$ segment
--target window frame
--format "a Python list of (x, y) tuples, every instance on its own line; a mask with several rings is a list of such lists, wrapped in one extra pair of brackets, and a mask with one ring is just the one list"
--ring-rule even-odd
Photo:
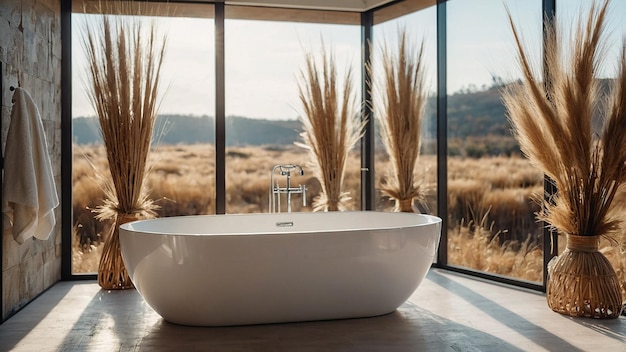
[[(72, 273), (72, 119), (72, 104), (71, 17), (73, 10), (72, 2), (61, 1), (61, 29), (62, 51), (61, 76), (61, 104), (62, 108), (61, 131), (61, 167), (62, 223), (62, 257), (61, 280), (93, 280), (97, 278), (97, 274), (76, 274)], [(436, 12), (437, 20), (437, 105), (436, 109), (437, 121), (437, 212), (442, 219), (447, 218), (447, 103), (446, 31), (447, 25), (446, 0), (432, 0), (433, 6), (437, 6)], [(215, 21), (215, 63), (216, 87), (215, 100), (216, 200), (216, 214), (225, 214), (226, 207), (225, 166), (225, 84), (224, 33), (225, 6), (224, 2), (192, 3), (196, 6), (212, 7)], [(378, 13), (391, 18), (419, 10), (410, 4), (423, 2), (404, 2), (398, 0), (361, 13), (349, 12), (350, 22), (354, 16), (361, 27), (361, 72), (362, 80), (361, 93), (362, 101), (368, 101), (370, 96), (368, 85), (369, 75), (365, 68), (371, 60), (372, 34), (374, 26), (374, 15)], [(544, 281), (540, 284), (448, 265), (447, 260), (447, 222), (443, 220), (441, 238), (436, 261), (433, 266), (494, 281), (545, 292), (546, 288), (547, 263), (557, 254), (557, 236), (546, 229), (543, 237), (544, 259)], [(375, 198), (374, 139), (374, 123), (368, 122), (361, 143), (361, 208), (365, 211), (373, 211)], [(292, 15), (299, 13), (308, 14), (302, 18), (306, 22), (327, 11), (329, 16), (320, 16), (326, 22), (346, 17), (346, 13), (334, 13), (330, 11), (273, 8), (271, 13), (280, 18), (280, 13)], [(543, 0), (543, 16), (551, 21), (555, 19), (556, 0)], [(241, 13), (246, 16), (262, 15), (267, 8), (241, 6)], [(372, 110), (368, 104), (363, 104), (365, 116), (371, 116)], [(546, 181), (544, 185), (546, 192), (555, 192)]]

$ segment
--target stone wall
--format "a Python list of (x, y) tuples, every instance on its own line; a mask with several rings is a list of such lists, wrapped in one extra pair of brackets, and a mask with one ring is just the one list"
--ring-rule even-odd
[[(10, 119), (12, 93), (8, 87), (18, 83), (31, 94), (38, 106), (46, 133), (48, 146), (58, 193), (60, 198), (61, 130), (61, 0), (1, 0), (0, 5), (0, 65), (2, 65), (2, 104), (1, 109), (2, 129), (1, 133), (3, 151)], [(11, 233), (3, 233), (2, 238), (2, 321), (11, 315), (61, 278), (61, 217), (60, 206), (55, 209), (57, 222), (55, 230), (49, 239), (45, 241), (30, 239), (21, 245), (14, 241)]]

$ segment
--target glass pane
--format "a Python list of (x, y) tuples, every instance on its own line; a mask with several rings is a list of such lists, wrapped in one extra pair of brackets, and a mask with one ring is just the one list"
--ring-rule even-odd
[[(485, 0), (452, 0), (447, 3), (447, 22), (448, 156), (448, 264), (541, 283), (543, 276), (542, 225), (536, 222), (534, 213), (540, 208), (532, 199), (534, 194), (543, 194), (542, 173), (536, 169), (521, 155), (516, 141), (511, 134), (501, 97), (501, 88), (521, 78), (516, 64), (514, 43), (504, 5)], [(508, 0), (504, 2), (509, 8), (516, 24), (521, 29), (526, 46), (535, 62), (539, 63), (541, 54), (542, 6), (541, 1)]]
[[(311, 211), (312, 202), (320, 194), (320, 186), (308, 162), (309, 157), (305, 149), (293, 144), (302, 141), (299, 133), (303, 130), (299, 118), (303, 111), (299, 100), (297, 80), (305, 64), (305, 51), (319, 52), (321, 40), (333, 50), (340, 78), (347, 67), (352, 67), (357, 105), (360, 100), (360, 27), (353, 25), (338, 25), (315, 23), (252, 20), (232, 18), (237, 7), (226, 7), (225, 28), (226, 102), (226, 213), (268, 212), (270, 208), (270, 185), (273, 180), (275, 188), (287, 188), (287, 175), (281, 175), (278, 169), (273, 173), (274, 166), (291, 164), (303, 167), (304, 175), (299, 174), (299, 169), (289, 171), (292, 211)], [(349, 192), (352, 199), (349, 209), (360, 209), (360, 154), (357, 145), (349, 157), (344, 182), (344, 189)], [(287, 211), (287, 195), (282, 193), (274, 195), (274, 208), (278, 210), (278, 201), (282, 212)], [(306, 187), (306, 204), (301, 192)], [(295, 15), (293, 21), (299, 20)]]
[[(415, 183), (426, 190), (424, 203), (415, 202), (414, 207), (420, 213), (437, 214), (437, 188), (436, 103), (437, 76), (436, 35), (436, 6), (433, 5), (412, 13), (375, 25), (373, 32), (373, 44), (372, 55), (374, 83), (373, 102), (375, 111), (382, 89), (376, 89), (379, 85), (382, 66), (381, 53), (381, 47), (386, 46), (393, 54), (398, 52), (398, 39), (401, 30), (405, 30), (409, 44), (417, 50), (423, 41), (423, 54), (424, 78), (428, 96), (426, 107), (422, 122), (420, 155), (416, 164), (414, 175)], [(378, 120), (381, 116), (376, 116), (376, 153), (375, 157), (376, 187), (376, 210), (392, 211), (395, 203), (388, 197), (381, 194), (380, 187), (393, 172), (393, 168), (381, 139), (381, 129)], [(385, 9), (380, 17), (384, 17), (385, 12), (393, 12), (393, 7), (401, 8), (406, 4), (402, 3)], [(375, 15), (374, 21), (378, 22), (379, 16)]]
[[(159, 206), (157, 212), (160, 217), (166, 216), (214, 213), (215, 188), (214, 147), (215, 76), (214, 71), (214, 18), (168, 17), (157, 17), (157, 30), (167, 34), (167, 50), (161, 72), (160, 84), (165, 88), (157, 122), (149, 162), (152, 168), (147, 177), (147, 186), (150, 191), (150, 196)], [(86, 62), (80, 40), (84, 21), (97, 21), (100, 15), (74, 13), (72, 17), (73, 113), (73, 217), (72, 272), (76, 274), (96, 272), (103, 242), (110, 230), (111, 222), (96, 220), (92, 211), (103, 203), (104, 195), (96, 179), (98, 173), (110, 178), (105, 152), (100, 135), (98, 121), (85, 93), (85, 84), (82, 80)], [(212, 13), (213, 6), (205, 6), (207, 11), (197, 12), (198, 8), (195, 4), (195, 14)], [(179, 13), (186, 13), (182, 4), (178, 4)], [(142, 20), (151, 21), (156, 18), (143, 16)]]

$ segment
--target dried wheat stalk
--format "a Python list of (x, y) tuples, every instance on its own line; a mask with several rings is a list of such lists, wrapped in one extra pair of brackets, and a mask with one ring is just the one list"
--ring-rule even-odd
[[(413, 200), (423, 202), (425, 195), (425, 187), (414, 179), (414, 173), (420, 155), (422, 123), (427, 99), (423, 53), (424, 49), (423, 40), (417, 49), (408, 42), (406, 30), (400, 30), (399, 35), (398, 48), (396, 54), (386, 45), (381, 46), (382, 66), (383, 72), (378, 87), (380, 92), (377, 107), (376, 116), (380, 122), (382, 141), (389, 156), (392, 169), (385, 184), (381, 188), (383, 194), (396, 200), (396, 211), (412, 212)], [(370, 65), (369, 69), (373, 76), (374, 71)]]
[[(565, 39), (557, 26), (550, 22), (546, 23), (548, 29), (546, 38), (545, 59), (549, 76), (544, 83), (531, 65), (510, 14), (509, 18), (518, 49), (518, 59), (523, 75), (522, 84), (508, 86), (503, 97), (516, 136), (524, 153), (532, 163), (552, 179), (559, 192), (545, 206), (545, 211), (538, 216), (563, 233), (584, 236), (609, 236), (620, 227), (620, 219), (610, 212), (615, 194), (626, 186), (626, 41), (622, 51), (618, 75), (605, 103), (601, 97), (596, 72), (602, 61), (605, 42), (603, 35), (608, 0), (601, 6), (592, 5), (587, 19), (581, 17), (571, 45), (572, 52), (564, 56), (558, 44)], [(595, 138), (592, 128), (594, 114), (602, 118), (603, 126), (599, 138)]]
[(165, 52), (166, 40), (158, 37), (154, 21), (146, 31), (139, 16), (142, 8), (125, 1), (104, 4), (100, 3), (102, 16), (97, 21), (85, 22), (85, 30), (82, 44), (88, 59), (87, 92), (98, 118), (107, 156), (111, 178), (104, 178), (103, 188), (106, 198), (103, 205), (96, 209), (98, 219), (114, 219), (111, 233), (105, 241), (98, 269), (98, 284), (105, 289), (124, 289), (134, 287), (122, 260), (119, 236), (119, 225), (136, 219), (154, 217), (156, 205), (149, 199), (144, 183), (147, 170), (147, 159), (158, 109), (160, 72)]
[[(164, 56), (166, 44), (165, 38), (158, 35), (154, 21), (148, 28), (144, 28), (144, 22), (137, 17), (141, 14), (141, 8), (131, 6), (128, 1), (114, 2), (111, 8), (103, 8), (101, 17), (96, 21), (86, 22), (83, 43), (88, 62), (87, 84), (87, 92), (98, 118), (112, 177), (110, 183), (105, 184), (105, 193), (107, 197), (104, 205), (98, 209), (100, 219), (114, 218), (120, 214), (136, 214), (143, 217), (154, 216), (155, 205), (148, 199), (146, 190), (143, 186), (154, 125), (158, 112), (160, 71)], [(110, 13), (129, 13), (133, 15), (107, 15)]]
[(299, 97), (305, 114), (301, 118), (304, 130), (301, 134), (304, 143), (295, 143), (307, 149), (311, 157), (310, 162), (315, 176), (321, 184), (322, 191), (319, 197), (314, 200), (313, 206), (315, 211), (334, 211), (345, 210), (350, 197), (342, 188), (346, 163), (348, 155), (362, 135), (364, 123), (357, 112), (351, 70), (348, 70), (344, 78), (341, 92), (337, 79), (335, 59), (332, 52), (328, 52), (323, 46), (320, 53), (320, 64), (311, 52), (306, 53), (306, 60), (305, 69), (301, 70), (298, 83)]

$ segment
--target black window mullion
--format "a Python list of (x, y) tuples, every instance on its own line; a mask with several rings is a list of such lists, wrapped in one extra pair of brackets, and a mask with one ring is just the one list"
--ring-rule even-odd
[(368, 67), (371, 61), (372, 27), (373, 29), (373, 11), (368, 11), (361, 14), (361, 41), (362, 53), (361, 57), (362, 83), (362, 119), (367, 119), (363, 136), (361, 140), (361, 210), (375, 210), (375, 165), (374, 161), (375, 151), (375, 128), (374, 119), (371, 102), (371, 96), (370, 85), (371, 79)]
[(215, 187), (216, 191), (215, 210), (215, 214), (225, 214), (226, 203), (225, 168), (225, 52), (224, 48), (225, 42), (224, 28), (225, 12), (224, 2), (216, 2), (215, 5), (215, 59), (216, 91), (215, 132)]
[(437, 106), (436, 104), (437, 121), (437, 213), (439, 217), (443, 219), (442, 224), (440, 243), (437, 255), (437, 265), (442, 266), (447, 265), (447, 254), (448, 228), (447, 217), (448, 211), (447, 207), (448, 203), (447, 198), (447, 145), (447, 40), (446, 25), (447, 19), (446, 2), (439, 2), (437, 5)]
[[(547, 291), (547, 265), (550, 260), (558, 254), (558, 234), (547, 226), (544, 226), (543, 231), (543, 291)], [(545, 84), (550, 84), (550, 73), (545, 56), (545, 50), (547, 29), (546, 25), (549, 23), (554, 23), (556, 12), (556, 0), (543, 0), (542, 3), (544, 23), (543, 24), (543, 43), (542, 47), (543, 57), (543, 72)], [(544, 176), (544, 196), (546, 200), (556, 193), (556, 188), (553, 182), (546, 176)]]

